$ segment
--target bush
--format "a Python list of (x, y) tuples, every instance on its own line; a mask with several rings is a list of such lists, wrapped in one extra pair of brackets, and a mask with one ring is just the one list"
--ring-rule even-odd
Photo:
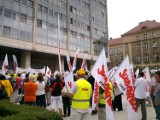
[(11, 103), (6, 99), (2, 100), (0, 100), (0, 120), (63, 120), (62, 118), (58, 113), (47, 110), (46, 109), (35, 106), (19, 105), (13, 104)]

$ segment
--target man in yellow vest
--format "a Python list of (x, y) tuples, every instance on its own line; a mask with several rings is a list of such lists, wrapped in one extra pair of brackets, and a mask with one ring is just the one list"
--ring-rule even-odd
[[(106, 102), (105, 98), (105, 94), (104, 90), (100, 87), (99, 89), (99, 93), (97, 102), (96, 107), (98, 115), (98, 120), (106, 120), (106, 111), (105, 106)], [(112, 98), (113, 98), (113, 87), (111, 82), (109, 82), (110, 93)]]
[(72, 97), (72, 111), (71, 115), (70, 120), (89, 120), (89, 111), (90, 103), (90, 99), (92, 92), (92, 88), (90, 83), (86, 80), (85, 79), (85, 71), (83, 69), (79, 69), (81, 70), (78, 70), (76, 77), (77, 81), (76, 79), (75, 85), (71, 92), (70, 94), (69, 92), (69, 96)]

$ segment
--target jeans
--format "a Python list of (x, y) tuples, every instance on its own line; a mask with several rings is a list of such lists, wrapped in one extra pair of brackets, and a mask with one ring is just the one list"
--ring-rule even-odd
[(151, 95), (152, 103), (153, 101), (153, 106), (155, 110), (156, 114), (156, 119), (160, 120), (160, 106), (155, 106), (154, 102), (155, 100), (155, 96), (153, 95)]

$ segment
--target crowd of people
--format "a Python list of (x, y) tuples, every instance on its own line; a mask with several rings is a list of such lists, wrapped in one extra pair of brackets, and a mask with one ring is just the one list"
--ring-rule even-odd
[[(52, 111), (58, 111), (60, 115), (64, 117), (69, 116), (71, 120), (89, 120), (90, 108), (92, 105), (92, 96), (94, 89), (94, 84), (95, 78), (89, 73), (82, 69), (79, 69), (74, 76), (75, 80), (75, 85), (70, 92), (64, 82), (64, 76), (60, 72), (56, 71), (49, 77), (44, 74), (40, 73), (36, 75), (36, 74), (23, 73), (21, 74), (15, 74), (11, 73), (6, 75), (0, 74), (0, 89), (3, 85), (7, 93), (7, 98), (14, 99), (13, 103), (26, 104), (32, 106), (37, 106), (45, 108), (49, 105)], [(144, 80), (144, 73), (139, 71), (139, 76), (135, 80), (134, 84), (135, 90), (136, 105), (138, 109), (141, 104), (142, 120), (147, 120), (146, 100), (148, 102), (148, 106), (153, 106), (155, 110), (156, 115), (156, 119), (160, 120), (160, 103), (155, 103), (155, 99), (158, 99), (157, 94), (160, 90), (160, 71), (156, 71), (155, 73), (151, 73), (151, 81), (149, 85), (149, 91), (150, 95), (148, 97), (146, 94), (147, 81)], [(123, 111), (122, 100), (122, 94), (116, 83), (109, 82), (109, 86), (110, 92), (112, 99), (113, 111)], [(97, 102), (96, 107), (92, 110), (91, 114), (93, 115), (98, 113), (98, 120), (106, 120), (105, 99), (105, 95), (104, 91), (100, 86), (99, 90), (99, 94), (97, 97)], [(2, 91), (0, 91), (0, 99), (6, 96), (4, 94), (2, 97)], [(152, 102), (153, 103), (149, 102), (151, 97)], [(18, 96), (22, 99), (17, 99)]]

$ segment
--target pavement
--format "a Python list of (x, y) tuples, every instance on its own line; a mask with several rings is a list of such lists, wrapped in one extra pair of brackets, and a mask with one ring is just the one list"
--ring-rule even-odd
[[(123, 107), (123, 111), (114, 111), (114, 120), (128, 120), (127, 112), (126, 108), (127, 106), (126, 102), (127, 103), (124, 95), (122, 95), (122, 101)], [(157, 120), (155, 119), (156, 115), (155, 117), (155, 112), (153, 107), (146, 107), (147, 109), (147, 117), (148, 119), (146, 120)], [(90, 120), (98, 120), (98, 118), (97, 114), (95, 115), (90, 115)], [(141, 120), (142, 115), (141, 114), (141, 110), (139, 107), (138, 114), (138, 120)], [(64, 117), (64, 120), (70, 120), (69, 117)]]

